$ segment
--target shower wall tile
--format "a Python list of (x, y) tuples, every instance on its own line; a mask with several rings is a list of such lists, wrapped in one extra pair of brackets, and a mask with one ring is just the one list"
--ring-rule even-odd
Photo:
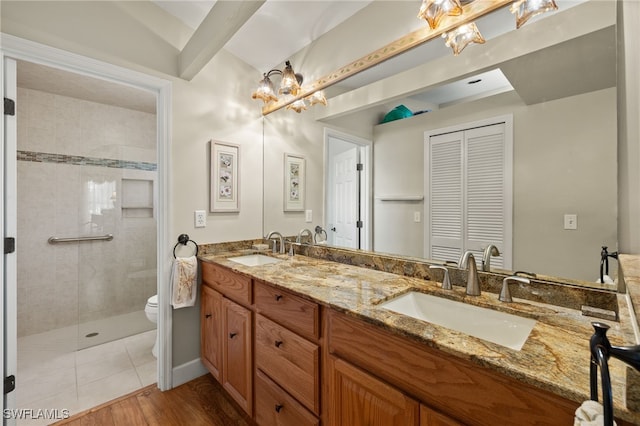
[[(18, 335), (23, 336), (144, 309), (147, 298), (156, 293), (156, 219), (123, 219), (121, 211), (121, 182), (124, 176), (156, 180), (156, 115), (26, 89), (18, 88), (18, 143), (19, 157), (18, 170)], [(99, 186), (106, 182), (115, 182), (112, 204), (99, 203), (100, 214), (92, 214), (90, 208), (98, 209), (89, 192), (90, 181)], [(113, 241), (105, 241), (51, 245), (46, 240), (51, 236), (67, 237), (112, 233)]]

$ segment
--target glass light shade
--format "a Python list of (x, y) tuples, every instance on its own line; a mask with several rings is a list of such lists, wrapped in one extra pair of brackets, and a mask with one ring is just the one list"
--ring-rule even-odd
[(306, 99), (310, 100), (309, 101), (310, 106), (312, 106), (319, 103), (324, 105), (325, 106), (327, 105), (327, 101), (325, 96), (322, 90), (319, 90), (308, 96)]
[(516, 15), (516, 27), (519, 28), (531, 18), (539, 14), (553, 10), (557, 10), (558, 8), (554, 0), (516, 0), (510, 7), (511, 12)]
[(307, 109), (307, 106), (303, 98), (298, 100), (286, 106), (286, 109), (294, 110), (295, 112), (299, 113), (302, 111)]
[(457, 16), (461, 15), (463, 11), (460, 0), (423, 0), (421, 7), (418, 14), (418, 18), (426, 20), (431, 29), (436, 29), (444, 16)]
[(448, 33), (444, 33), (442, 36), (445, 40), (445, 44), (453, 49), (454, 55), (458, 55), (468, 44), (473, 43), (481, 44), (485, 43), (485, 40), (480, 33), (475, 23), (469, 23), (460, 26), (454, 30)]
[(279, 93), (286, 95), (290, 94), (295, 96), (299, 93), (300, 88), (297, 77), (289, 61), (287, 61), (286, 66), (282, 74), (282, 79), (280, 85)]
[(257, 89), (252, 94), (252, 99), (261, 99), (265, 104), (277, 101), (277, 97), (275, 94), (275, 90), (273, 84), (269, 78), (265, 75), (262, 81), (261, 80)]

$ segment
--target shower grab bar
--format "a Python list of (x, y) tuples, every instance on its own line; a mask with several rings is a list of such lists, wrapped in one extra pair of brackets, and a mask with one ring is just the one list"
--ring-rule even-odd
[(47, 240), (49, 244), (68, 243), (73, 242), (94, 241), (98, 241), (102, 240), (107, 241), (111, 241), (113, 238), (113, 234), (105, 234), (107, 235), (95, 236), (88, 236), (72, 238), (67, 238), (51, 237)]

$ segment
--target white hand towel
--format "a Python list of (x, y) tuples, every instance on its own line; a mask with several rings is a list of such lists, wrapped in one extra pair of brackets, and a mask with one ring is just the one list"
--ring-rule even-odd
[(171, 302), (174, 309), (185, 307), (194, 306), (196, 298), (197, 284), (197, 259), (194, 255), (190, 257), (176, 258), (174, 261), (171, 273), (171, 277), (172, 295)]
[(597, 283), (614, 284), (614, 280), (609, 276), (608, 275), (604, 275), (603, 278), (603, 282), (599, 277), (596, 282)]
[[(602, 426), (604, 423), (604, 418), (603, 407), (599, 402), (591, 400), (587, 400), (575, 411), (574, 426)], [(616, 425), (615, 420), (612, 424)]]

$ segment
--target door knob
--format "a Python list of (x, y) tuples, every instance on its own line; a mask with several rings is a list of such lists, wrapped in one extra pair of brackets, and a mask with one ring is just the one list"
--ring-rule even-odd
[(330, 230), (334, 232), (336, 232), (336, 227), (331, 227)]
[(205, 318), (209, 318), (212, 317), (212, 314), (207, 314), (206, 313)]
[(230, 338), (234, 338), (237, 334), (238, 333), (230, 333), (229, 336)]

